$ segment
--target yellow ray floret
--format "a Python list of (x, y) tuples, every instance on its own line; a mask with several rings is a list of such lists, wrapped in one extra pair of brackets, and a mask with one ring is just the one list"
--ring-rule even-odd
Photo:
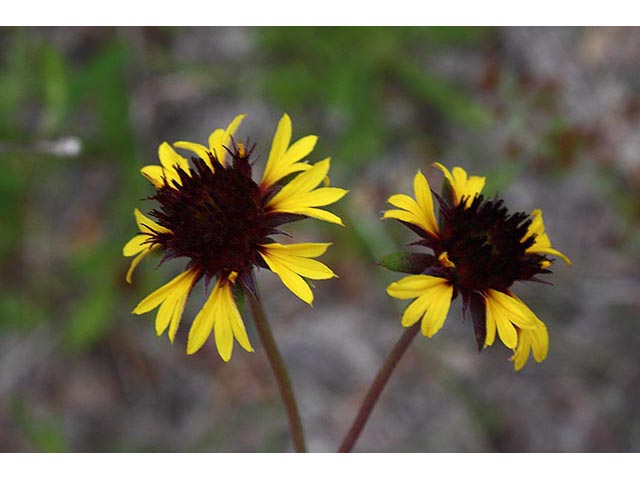
[(531, 351), (536, 362), (541, 363), (546, 357), (548, 352), (549, 342), (549, 338), (547, 329), (544, 323), (541, 322), (537, 328), (528, 330), (520, 330), (518, 333), (518, 344), (510, 360), (514, 363), (514, 371), (520, 370), (525, 366)]
[(387, 293), (394, 298), (403, 299), (409, 299), (416, 298), (406, 309), (403, 314), (402, 323), (404, 327), (412, 326), (421, 319), (421, 329), (424, 336), (431, 337), (442, 328), (449, 310), (453, 293), (453, 287), (447, 279), (425, 275), (411, 275), (391, 284), (387, 287)]
[(439, 233), (437, 222), (434, 213), (433, 201), (429, 185), (427, 180), (420, 170), (414, 178), (414, 190), (415, 200), (408, 195), (400, 194), (393, 195), (387, 200), (390, 204), (398, 208), (384, 212), (383, 219), (392, 218), (407, 222), (417, 226), (421, 228), (430, 234), (437, 237)]
[(127, 242), (123, 248), (123, 256), (128, 257), (135, 256), (127, 272), (126, 277), (127, 283), (131, 283), (133, 273), (138, 264), (149, 254), (155, 249), (158, 248), (157, 245), (152, 245), (146, 243), (154, 232), (159, 233), (165, 233), (171, 231), (166, 228), (161, 226), (143, 214), (136, 208), (134, 212), (135, 219), (140, 233)]
[(514, 294), (510, 295), (521, 304), (521, 308), (527, 311), (530, 317), (535, 319), (537, 326), (533, 329), (519, 329), (518, 334), (518, 343), (513, 355), (510, 360), (514, 362), (514, 370), (518, 371), (523, 368), (527, 361), (530, 353), (532, 350), (535, 361), (540, 363), (547, 357), (549, 345), (549, 338), (546, 326), (525, 303)]
[(307, 163), (301, 161), (313, 151), (317, 141), (317, 136), (311, 135), (303, 137), (290, 146), (292, 127), (290, 117), (285, 113), (280, 120), (273, 138), (272, 146), (270, 152), (260, 184), (261, 189), (264, 191), (283, 178), (292, 173), (308, 170), (311, 166)]
[(485, 297), (486, 311), (486, 333), (485, 346), (489, 346), (493, 344), (495, 339), (496, 331), (504, 345), (512, 349), (516, 347), (518, 340), (518, 336), (515, 326), (523, 330), (536, 328), (540, 322), (533, 313), (520, 299), (492, 289), (487, 289), (484, 293)]
[(156, 334), (160, 337), (169, 326), (169, 340), (173, 343), (189, 293), (200, 276), (196, 269), (188, 269), (163, 286), (150, 294), (141, 301), (132, 312), (135, 314), (144, 314), (158, 307), (160, 307), (156, 316)]
[(313, 294), (308, 284), (302, 277), (314, 280), (320, 280), (336, 277), (334, 272), (321, 262), (312, 259), (325, 253), (331, 243), (304, 243), (285, 245), (274, 243), (259, 245), (259, 253), (269, 267), (281, 280), (287, 288), (302, 300), (312, 306)]
[(332, 223), (343, 225), (342, 220), (337, 215), (318, 208), (332, 204), (341, 199), (348, 191), (340, 188), (328, 187), (316, 188), (326, 176), (330, 167), (330, 157), (317, 163), (306, 171), (301, 173), (288, 183), (266, 204), (265, 209), (271, 212), (290, 213), (304, 215)]
[(552, 247), (549, 237), (546, 233), (542, 216), (542, 212), (540, 209), (536, 209), (531, 212), (532, 222), (528, 229), (527, 233), (523, 239), (523, 242), (533, 235), (535, 235), (535, 241), (533, 245), (528, 248), (525, 253), (547, 254), (559, 257), (565, 261), (568, 265), (572, 265), (570, 259), (565, 255)]
[(441, 170), (452, 187), (455, 205), (458, 205), (464, 196), (465, 198), (465, 206), (468, 207), (472, 202), (475, 196), (480, 194), (485, 184), (486, 178), (478, 176), (468, 176), (465, 170), (460, 167), (454, 167), (452, 171), (449, 171), (445, 166), (436, 161), (433, 165)]
[(174, 187), (174, 181), (181, 185), (181, 181), (176, 168), (183, 170), (188, 173), (189, 169), (188, 161), (176, 152), (167, 142), (163, 142), (158, 149), (158, 155), (161, 165), (149, 165), (144, 167), (139, 171), (157, 188), (161, 188), (166, 185)]
[(213, 131), (209, 137), (209, 147), (197, 143), (185, 141), (179, 141), (174, 143), (174, 147), (185, 149), (195, 153), (195, 155), (205, 161), (208, 166), (212, 168), (209, 157), (209, 153), (213, 154), (214, 158), (217, 158), (220, 164), (224, 165), (227, 154), (225, 147), (229, 148), (231, 145), (231, 139), (235, 134), (240, 124), (246, 115), (242, 114), (235, 117), (227, 127), (226, 129), (217, 129)]
[(189, 332), (187, 350), (188, 355), (196, 353), (204, 344), (213, 330), (217, 349), (220, 356), (226, 363), (230, 360), (234, 344), (234, 338), (247, 352), (254, 352), (249, 341), (246, 330), (232, 293), (232, 281), (227, 278), (220, 278), (217, 282), (212, 292), (194, 321)]

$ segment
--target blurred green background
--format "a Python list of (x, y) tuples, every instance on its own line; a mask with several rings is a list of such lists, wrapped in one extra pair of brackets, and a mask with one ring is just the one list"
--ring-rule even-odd
[(390, 300), (383, 289), (399, 276), (376, 267), (379, 258), (414, 239), (408, 230), (379, 218), (389, 194), (411, 192), (411, 178), (420, 167), (437, 187), (442, 176), (429, 166), (436, 160), (487, 177), (487, 192), (502, 194), (514, 210), (543, 209), (551, 241), (574, 261), (572, 269), (556, 262), (553, 288), (532, 283), (515, 289), (550, 327), (551, 348), (548, 360), (513, 374), (508, 351), (499, 345), (477, 354), (471, 325), (462, 323), (459, 303), (454, 304), (444, 329), (434, 339), (417, 338), (392, 379), (356, 448), (361, 451), (637, 451), (640, 446), (640, 337), (637, 333), (640, 301), (640, 66), (640, 30), (636, 28), (0, 28), (0, 451), (286, 451), (290, 448), (285, 415), (248, 311), (243, 314), (256, 354), (236, 350), (229, 365), (220, 360), (211, 341), (195, 357), (185, 355), (186, 328), (205, 298), (200, 288), (193, 292), (175, 345), (154, 336), (153, 313), (140, 317), (130, 314), (139, 299), (171, 278), (180, 264), (155, 269), (152, 259), (139, 268), (130, 287), (123, 279), (129, 263), (121, 254), (122, 245), (136, 233), (132, 209), (150, 210), (151, 187), (139, 173), (139, 167), (156, 161), (160, 141), (190, 140), (204, 143), (212, 129), (224, 126), (238, 113), (248, 114), (239, 134), (257, 142), (260, 172), (278, 120), (284, 111), (293, 118), (294, 138), (314, 133), (321, 136), (311, 161), (332, 156), (332, 183), (351, 191), (333, 210), (343, 216), (347, 229), (308, 220), (290, 227), (297, 239), (335, 242), (325, 259), (341, 278), (317, 284), (313, 310), (294, 298), (268, 271), (259, 276), (268, 313), (294, 383), (311, 450), (335, 451), (380, 363), (401, 333), (399, 317), (405, 303)]

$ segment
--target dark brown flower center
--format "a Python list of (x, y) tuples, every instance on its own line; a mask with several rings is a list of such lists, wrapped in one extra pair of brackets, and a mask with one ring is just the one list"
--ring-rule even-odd
[(447, 274), (459, 289), (484, 290), (489, 288), (505, 292), (516, 280), (529, 280), (536, 274), (546, 272), (540, 265), (544, 256), (524, 253), (534, 242), (534, 236), (523, 241), (532, 222), (528, 214), (521, 212), (510, 214), (501, 199), (487, 200), (479, 194), (468, 207), (463, 201), (453, 208), (441, 204), (442, 222), (440, 240), (434, 248), (437, 257), (446, 252), (446, 259), (443, 263), (447, 266)]
[(202, 274), (210, 278), (217, 275), (225, 276), (232, 272), (247, 272), (256, 262), (256, 246), (264, 240), (269, 231), (263, 206), (264, 198), (258, 186), (251, 178), (252, 170), (249, 158), (251, 152), (238, 145), (231, 154), (233, 160), (230, 165), (223, 166), (210, 154), (209, 160), (213, 170), (201, 158), (192, 158), (193, 166), (188, 172), (178, 170), (181, 182), (160, 188), (152, 198), (158, 201), (160, 207), (150, 212), (160, 225), (169, 229), (168, 233), (156, 233), (151, 241), (161, 246), (165, 254), (165, 259), (184, 257), (191, 259), (191, 265), (199, 268)]

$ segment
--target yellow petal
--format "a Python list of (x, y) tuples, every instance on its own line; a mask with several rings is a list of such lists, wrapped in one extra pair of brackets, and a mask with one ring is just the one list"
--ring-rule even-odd
[(422, 219), (427, 227), (427, 231), (437, 234), (439, 230), (434, 213), (433, 201), (429, 184), (425, 176), (419, 171), (414, 178), (414, 192), (417, 204), (420, 210)]
[(536, 328), (539, 321), (535, 315), (523, 302), (516, 298), (493, 289), (488, 289), (486, 293), (487, 302), (493, 303), (501, 316), (506, 316), (514, 324), (521, 328), (528, 329)]
[(453, 290), (453, 285), (441, 283), (433, 287), (432, 286), (431, 301), (429, 307), (424, 316), (421, 328), (424, 335), (430, 338), (434, 336), (442, 327), (447, 316), (450, 307)]
[(453, 187), (456, 182), (449, 169), (442, 164), (438, 162), (434, 162), (433, 165), (434, 166), (442, 171), (445, 177), (449, 182), (452, 187), (453, 189)]
[(127, 283), (131, 283), (133, 273), (138, 264), (153, 250), (158, 246), (145, 243), (150, 237), (149, 235), (155, 232), (162, 233), (171, 232), (166, 228), (161, 226), (143, 214), (136, 208), (134, 211), (134, 216), (139, 230), (143, 234), (137, 235), (127, 242), (123, 248), (123, 255), (128, 257), (138, 254), (133, 260), (128, 270), (125, 278)]
[(325, 265), (318, 261), (296, 255), (287, 250), (287, 245), (280, 245), (281, 248), (274, 248), (270, 246), (278, 244), (261, 245), (262, 255), (281, 264), (299, 275), (312, 279), (328, 279), (336, 276), (334, 272)]
[(472, 202), (475, 196), (481, 193), (486, 181), (485, 177), (473, 176), (468, 176), (466, 171), (460, 167), (454, 167), (452, 173), (443, 165), (437, 162), (436, 161), (433, 165), (441, 170), (451, 186), (454, 198), (455, 205), (458, 205), (463, 197), (466, 197), (465, 204), (468, 207)]
[(299, 256), (297, 257), (314, 258), (323, 255), (332, 243), (301, 243), (284, 245), (277, 243), (272, 243), (270, 244), (262, 245), (262, 247), (275, 252), (285, 251), (292, 255)]
[(142, 233), (146, 233), (150, 234), (157, 233), (166, 233), (170, 232), (170, 230), (160, 225), (145, 215), (137, 208), (134, 211), (135, 220), (139, 230)]
[(309, 192), (318, 186), (326, 176), (330, 167), (330, 158), (326, 158), (312, 166), (311, 168), (299, 174), (279, 191), (268, 203), (267, 205), (277, 210), (279, 202), (289, 200), (289, 198), (298, 196)]
[(175, 338), (186, 303), (188, 296), (190, 291), (193, 286), (193, 283), (192, 286), (187, 292), (187, 293), (179, 297), (176, 301), (170, 323), (168, 336), (171, 343), (174, 343)]
[(344, 226), (342, 219), (338, 216), (330, 212), (321, 209), (313, 208), (303, 208), (292, 210), (288, 213), (293, 213), (308, 216), (306, 217), (315, 218), (324, 221), (342, 226)]
[(288, 148), (291, 139), (292, 127), (290, 117), (285, 113), (280, 120), (273, 138), (272, 146), (270, 152), (261, 182), (261, 187), (268, 188), (280, 179), (277, 176), (278, 163), (284, 155)]
[(417, 217), (417, 218), (421, 216), (420, 208), (415, 200), (409, 196), (404, 194), (395, 194), (388, 198), (387, 202), (396, 207), (400, 209), (405, 210), (411, 213)]
[(548, 353), (549, 343), (549, 338), (546, 326), (543, 322), (539, 327), (533, 330), (523, 330), (523, 332), (531, 337), (531, 342), (534, 359), (539, 363), (546, 359)]
[(419, 171), (414, 178), (414, 193), (416, 200), (407, 195), (401, 194), (392, 195), (388, 200), (390, 204), (399, 208), (386, 211), (383, 215), (383, 219), (392, 218), (416, 225), (432, 235), (437, 236), (439, 232), (433, 209), (433, 202), (429, 185), (423, 174)]
[(330, 158), (327, 158), (301, 173), (282, 188), (267, 204), (265, 208), (271, 212), (278, 212), (299, 214), (336, 224), (343, 225), (342, 220), (337, 215), (315, 207), (324, 206), (336, 202), (348, 192), (344, 189), (325, 187), (314, 190), (325, 178), (330, 166)]
[(519, 333), (518, 344), (513, 355), (510, 360), (514, 362), (514, 370), (517, 371), (521, 370), (527, 362), (530, 353), (531, 347), (531, 338), (528, 331), (520, 331)]
[(427, 232), (431, 233), (426, 223), (422, 221), (414, 214), (410, 212), (403, 210), (391, 209), (393, 210), (388, 210), (383, 213), (383, 219), (395, 219), (410, 223), (418, 226)]
[(187, 269), (172, 280), (147, 296), (139, 303), (133, 311), (134, 314), (142, 314), (151, 311), (163, 302), (176, 288), (180, 288), (182, 282), (188, 281), (194, 274), (194, 269)]
[(268, 160), (268, 164), (272, 162), (277, 158), (282, 157), (286, 151), (290, 143), (292, 132), (292, 123), (289, 115), (284, 113), (279, 122), (273, 139), (272, 146)]
[(195, 353), (202, 347), (209, 337), (214, 325), (216, 310), (219, 302), (218, 297), (220, 295), (219, 284), (217, 283), (212, 292), (194, 320), (188, 334), (187, 353), (190, 355)]
[[(524, 329), (519, 331), (519, 338), (527, 338), (532, 348), (534, 357), (538, 363), (542, 361), (546, 358), (548, 352), (549, 342), (548, 332), (546, 326), (524, 302), (520, 298), (513, 294), (512, 294), (515, 301), (516, 301), (520, 304), (520, 308), (527, 312), (528, 315), (535, 320), (536, 328), (532, 329)], [(520, 343), (517, 347), (520, 348)]]
[(387, 287), (387, 293), (391, 296), (398, 299), (409, 299), (424, 295), (426, 291), (438, 285), (442, 285), (449, 284), (448, 280), (443, 278), (426, 275), (410, 275), (396, 282), (394, 282)]
[(231, 139), (235, 134), (240, 124), (246, 116), (244, 113), (236, 116), (227, 127), (227, 130), (219, 129), (215, 130), (209, 137), (209, 147), (218, 159), (220, 163), (224, 165), (227, 153), (226, 149), (224, 147), (230, 147)]
[(424, 336), (431, 337), (442, 328), (450, 307), (453, 291), (453, 287), (446, 279), (424, 275), (411, 275), (391, 284), (387, 289), (387, 293), (394, 298), (406, 299), (418, 297), (415, 301), (411, 303), (403, 313), (402, 326), (407, 327), (413, 325), (422, 317), (421, 329)]
[(486, 314), (485, 313), (486, 320), (486, 333), (484, 347), (493, 345), (494, 341), (495, 341), (496, 329), (495, 315), (492, 310), (493, 308), (493, 304), (485, 300), (485, 306)]
[(424, 295), (419, 297), (410, 304), (405, 310), (403, 314), (401, 323), (403, 327), (409, 327), (415, 324), (425, 313), (429, 305), (429, 298)]
[(196, 353), (206, 342), (212, 330), (214, 331), (215, 341), (218, 352), (222, 359), (226, 362), (230, 360), (233, 348), (234, 336), (246, 351), (253, 351), (248, 339), (245, 328), (232, 295), (232, 283), (225, 278), (218, 279), (212, 292), (194, 321), (189, 333), (187, 349), (188, 354)]
[(131, 239), (124, 245), (123, 250), (123, 256), (128, 257), (136, 255), (142, 251), (150, 249), (150, 244), (145, 242), (149, 241), (150, 236), (147, 234), (143, 234), (141, 235), (137, 235)]
[(469, 197), (466, 202), (466, 205), (469, 206), (472, 202), (474, 197), (482, 192), (486, 182), (486, 178), (478, 176), (470, 176), (467, 182), (465, 195)]
[(262, 256), (271, 270), (279, 276), (285, 285), (295, 294), (304, 301), (311, 304), (313, 297), (312, 293), (307, 283), (298, 276), (302, 275), (312, 279), (328, 279), (336, 276), (334, 272), (320, 262), (308, 259), (312, 257), (316, 257), (324, 254), (330, 243), (305, 243), (286, 245), (272, 243), (260, 246)]
[(278, 210), (282, 210), (295, 209), (301, 207), (319, 207), (329, 205), (336, 202), (346, 195), (348, 191), (344, 189), (332, 187), (320, 188), (296, 197), (294, 196), (280, 202), (279, 205)]
[[(545, 246), (550, 246), (550, 241), (548, 244), (543, 240), (543, 236), (545, 233), (544, 223), (543, 222), (541, 209), (535, 209), (531, 212), (532, 222), (528, 229), (527, 234), (523, 237), (523, 241), (527, 239), (531, 236), (535, 234), (537, 236), (536, 241), (538, 243), (545, 244)], [(548, 242), (548, 237), (546, 237), (546, 238)]]
[(402, 210), (390, 210), (384, 213), (383, 218), (394, 218), (411, 223), (420, 227), (426, 231), (431, 233), (431, 225), (428, 220), (424, 217), (420, 208), (415, 200), (407, 195), (401, 194), (391, 195), (387, 201), (392, 205), (397, 207)]
[(177, 148), (185, 149), (190, 151), (194, 153), (199, 158), (205, 161), (206, 164), (211, 168), (212, 166), (210, 162), (209, 154), (209, 150), (204, 146), (193, 142), (183, 141), (179, 141), (172, 144)]
[(230, 360), (233, 348), (234, 341), (233, 332), (231, 325), (231, 312), (229, 311), (228, 304), (223, 297), (221, 300), (219, 307), (219, 311), (215, 313), (214, 330), (215, 343), (220, 356), (226, 363)]
[(310, 154), (314, 149), (318, 139), (318, 137), (314, 135), (309, 135), (298, 140), (289, 147), (279, 162), (280, 166), (284, 166), (289, 167), (295, 163), (299, 162), (302, 159)]
[(237, 314), (232, 315), (231, 324), (232, 330), (235, 338), (241, 346), (244, 349), (249, 352), (253, 352), (254, 350), (250, 343), (246, 330), (245, 326), (237, 309), (237, 305), (233, 304), (237, 313)]
[(143, 176), (153, 184), (155, 188), (162, 188), (165, 184), (165, 174), (164, 170), (161, 166), (157, 165), (150, 165), (143, 167), (140, 171)]
[(312, 306), (313, 298), (313, 294), (308, 284), (303, 280), (301, 276), (295, 273), (276, 257), (260, 252), (261, 257), (263, 258), (269, 267), (281, 280), (288, 289), (302, 300)]
[[(279, 179), (291, 174), (303, 171), (310, 169), (313, 165), (306, 162), (298, 162), (286, 168), (286, 170), (283, 175)], [(323, 186), (328, 187), (329, 178), (327, 175), (323, 180)]]
[(132, 277), (133, 273), (137, 267), (137, 265), (154, 249), (150, 249), (143, 251), (133, 259), (125, 277), (126, 282), (130, 284), (132, 283)]
[[(465, 170), (460, 167), (455, 166), (452, 171), (454, 182), (458, 189), (462, 190), (466, 184), (468, 176)], [(462, 194), (462, 191), (458, 192)]]
[(514, 324), (523, 329), (533, 329), (539, 326), (539, 321), (526, 305), (510, 296), (492, 289), (488, 289), (485, 293), (487, 312), (487, 324), (492, 321), (497, 328), (498, 334), (503, 343), (509, 348), (515, 348), (518, 340), (517, 334)]
[(553, 255), (559, 257), (569, 265), (571, 265), (570, 259), (565, 255), (552, 247), (550, 239), (546, 233), (542, 216), (542, 212), (540, 209), (536, 209), (531, 212), (532, 222), (522, 240), (523, 242), (533, 235), (535, 235), (535, 242), (531, 247), (527, 248), (526, 253), (541, 254)]
[(189, 269), (184, 277), (175, 286), (167, 297), (160, 306), (156, 318), (156, 333), (158, 336), (162, 335), (169, 325), (170, 326), (169, 335), (169, 340), (173, 343), (182, 315), (188, 296), (195, 282), (199, 276), (194, 269)]
[(547, 247), (541, 247), (536, 244), (526, 250), (526, 253), (545, 254), (559, 257), (569, 265), (573, 265), (572, 264), (571, 260), (565, 255), (557, 250), (553, 248)]
[(535, 361), (539, 363), (543, 361), (546, 357), (548, 352), (549, 341), (547, 329), (543, 322), (540, 322), (538, 328), (530, 330), (519, 330), (518, 344), (510, 360), (514, 362), (514, 367), (515, 371), (521, 370), (527, 362), (530, 353), (532, 350)]
[(186, 172), (189, 172), (189, 168), (188, 161), (174, 150), (167, 142), (163, 142), (158, 149), (158, 155), (166, 176), (169, 181), (168, 184), (172, 186), (172, 181), (176, 181), (178, 184), (182, 184), (181, 180), (176, 168), (178, 168)]
[(498, 335), (503, 343), (507, 348), (514, 348), (517, 344), (517, 333), (514, 326), (509, 320), (504, 311), (497, 309), (493, 312), (494, 316), (494, 321), (497, 327)]
[(161, 336), (169, 325), (175, 309), (176, 302), (179, 297), (173, 293), (166, 298), (160, 305), (156, 317), (155, 327), (157, 336)]

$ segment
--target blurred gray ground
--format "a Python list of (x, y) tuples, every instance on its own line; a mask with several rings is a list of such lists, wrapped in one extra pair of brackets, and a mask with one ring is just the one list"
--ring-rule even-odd
[[(79, 279), (51, 277), (60, 264), (116, 227), (125, 240), (136, 232), (132, 217), (103, 217), (115, 190), (124, 211), (149, 207), (138, 200), (151, 192), (144, 179), (135, 176), (123, 187), (121, 170), (155, 162), (156, 149), (161, 140), (205, 140), (210, 132), (242, 112), (250, 114), (242, 128), (256, 142), (263, 162), (278, 118), (286, 109), (292, 115), (295, 139), (312, 132), (321, 135), (313, 161), (332, 155), (332, 183), (351, 190), (337, 209), (346, 220), (347, 230), (308, 220), (289, 228), (297, 240), (334, 241), (325, 259), (341, 278), (316, 284), (313, 309), (294, 298), (269, 271), (258, 276), (272, 326), (291, 374), (311, 452), (333, 452), (347, 430), (372, 378), (401, 332), (400, 315), (407, 302), (395, 302), (384, 293), (385, 286), (401, 276), (377, 268), (375, 260), (414, 239), (407, 229), (378, 219), (390, 193), (411, 193), (411, 178), (420, 167), (437, 188), (442, 176), (429, 165), (435, 160), (488, 177), (487, 190), (501, 193), (513, 210), (543, 209), (546, 226), (554, 246), (572, 258), (572, 268), (556, 261), (551, 286), (527, 283), (514, 289), (550, 328), (550, 356), (540, 365), (530, 359), (523, 372), (513, 373), (508, 351), (500, 344), (477, 354), (471, 325), (462, 322), (459, 300), (453, 304), (443, 330), (430, 340), (419, 335), (398, 367), (358, 443), (356, 451), (483, 451), (640, 451), (640, 337), (637, 333), (640, 301), (640, 70), (640, 29), (628, 28), (508, 28), (491, 31), (487, 41), (403, 50), (397, 44), (391, 54), (409, 59), (418, 69), (456, 86), (491, 116), (479, 127), (462, 126), (435, 109), (418, 103), (395, 84), (385, 86), (382, 97), (365, 100), (379, 102), (389, 136), (372, 155), (348, 163), (336, 154), (349, 120), (339, 104), (300, 103), (290, 110), (286, 98), (269, 96), (262, 82), (273, 66), (288, 62), (287, 50), (267, 53), (254, 28), (193, 29), (152, 32), (145, 30), (40, 29), (27, 32), (80, 59), (103, 35), (116, 37), (132, 49), (127, 79), (128, 111), (137, 157), (129, 165), (114, 167), (110, 156), (92, 150), (78, 160), (62, 160), (46, 169), (34, 165), (28, 178), (40, 188), (31, 188), (22, 226), (22, 244), (14, 278), (11, 263), (5, 263), (3, 281), (33, 287), (38, 281), (45, 297), (71, 303), (83, 290)], [(249, 354), (236, 347), (229, 365), (218, 359), (212, 340), (195, 357), (184, 354), (187, 328), (205, 297), (200, 288), (193, 292), (176, 345), (154, 335), (153, 314), (137, 317), (128, 313), (141, 297), (169, 279), (178, 266), (154, 269), (150, 260), (137, 274), (132, 288), (123, 283), (128, 261), (119, 256), (120, 242), (107, 262), (118, 296), (96, 309), (109, 315), (106, 332), (83, 351), (65, 348), (63, 311), (52, 307), (32, 329), (5, 328), (0, 339), (0, 450), (143, 451), (286, 451), (290, 449), (286, 420), (273, 379), (248, 313), (243, 313), (256, 354)], [(89, 129), (81, 112), (61, 131), (82, 138)], [(6, 30), (0, 37), (0, 48), (8, 48)], [(93, 155), (105, 157), (97, 163), (85, 159)]]

